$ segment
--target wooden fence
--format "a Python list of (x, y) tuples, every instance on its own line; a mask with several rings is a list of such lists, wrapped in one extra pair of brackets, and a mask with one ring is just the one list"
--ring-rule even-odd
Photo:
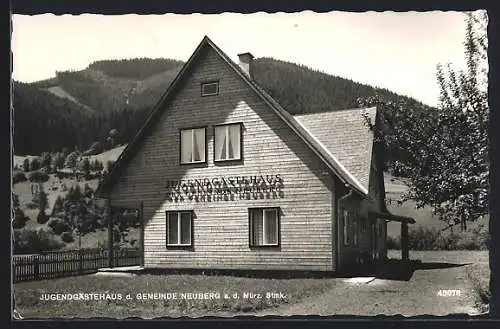
[[(108, 250), (90, 249), (82, 249), (80, 250), (75, 250), (47, 252), (31, 255), (13, 255), (12, 263), (13, 267), (13, 276), (14, 282), (38, 280), (49, 279), (61, 277), (94, 273), (100, 268), (108, 267)], [(140, 252), (136, 249), (120, 249), (114, 251), (113, 261), (115, 267), (122, 266), (132, 266), (140, 264)]]

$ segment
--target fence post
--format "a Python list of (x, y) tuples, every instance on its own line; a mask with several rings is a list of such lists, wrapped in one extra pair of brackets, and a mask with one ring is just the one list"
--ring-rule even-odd
[(39, 260), (37, 254), (35, 257), (34, 255), (34, 260), (33, 264), (34, 268), (34, 279), (37, 280), (38, 280), (39, 276)]
[(109, 200), (107, 200), (107, 206), (108, 226), (108, 265), (109, 269), (114, 267), (113, 254), (113, 238), (114, 240), (113, 231), (113, 209)]
[(144, 204), (142, 200), (140, 201), (139, 218), (140, 226), (139, 251), (140, 255), (138, 256), (140, 257), (139, 264), (142, 267), (144, 267), (144, 254), (145, 256), (144, 247)]
[(82, 274), (83, 272), (83, 253), (81, 249), (78, 250), (79, 266), (79, 273)]
[(409, 260), (409, 248), (408, 229), (408, 224), (406, 221), (402, 221), (404, 222), (401, 222), (401, 246), (402, 256), (402, 260)]

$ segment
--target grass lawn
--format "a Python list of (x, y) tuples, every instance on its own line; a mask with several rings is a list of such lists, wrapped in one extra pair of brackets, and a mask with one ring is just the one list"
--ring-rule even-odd
[(475, 293), (476, 301), (476, 307), (482, 311), (487, 311), (489, 302), (491, 295), (490, 288), (489, 290), (490, 271), (488, 255), (488, 251), (480, 254), (475, 263), (467, 267), (467, 275), (472, 285), (472, 287)]
[[(281, 305), (297, 303), (304, 298), (316, 295), (335, 286), (335, 279), (266, 279), (223, 276), (183, 275), (144, 275), (131, 277), (101, 276), (91, 275), (42, 281), (18, 283), (14, 285), (18, 310), (25, 317), (84, 317), (110, 317), (117, 318), (136, 317), (149, 318), (167, 316), (171, 317), (188, 316), (192, 317), (210, 315), (226, 316), (236, 313), (247, 313), (276, 307)], [(121, 294), (123, 298), (119, 300), (102, 300), (40, 301), (41, 295), (51, 293), (62, 293), (66, 294), (83, 293), (98, 293)], [(168, 299), (137, 299), (136, 295), (142, 293), (177, 293), (177, 300), (167, 295)], [(189, 299), (186, 293), (215, 293), (208, 299)], [(285, 297), (266, 298), (267, 292), (282, 293)], [(243, 298), (244, 293), (261, 294), (260, 298)], [(131, 300), (124, 299), (127, 294), (132, 296)], [(232, 298), (236, 292), (240, 298)], [(224, 299), (224, 294), (228, 294), (229, 299)]]
[[(489, 255), (487, 250), (475, 251), (416, 251), (410, 250), (410, 259), (418, 259), (424, 262), (437, 262), (461, 264), (466, 264), (465, 269), (466, 277), (463, 279), (467, 280), (470, 285), (474, 295), (474, 300), (475, 306), (478, 310), (483, 312), (487, 310), (490, 297), (489, 281), (490, 279)], [(389, 250), (388, 257), (397, 259), (401, 258), (401, 251), (397, 250)]]

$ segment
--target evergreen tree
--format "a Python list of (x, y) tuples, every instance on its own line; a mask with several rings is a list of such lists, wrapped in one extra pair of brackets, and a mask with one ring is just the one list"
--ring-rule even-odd
[(51, 154), (47, 152), (43, 152), (40, 158), (40, 167), (43, 168), (47, 168), (48, 171), (50, 169), (51, 161)]
[(88, 175), (90, 172), (90, 163), (88, 157), (85, 157), (82, 161), (81, 166), (81, 170), (85, 173), (83, 174)]
[(38, 158), (36, 157), (35, 157), (31, 159), (30, 164), (30, 170), (32, 170), (32, 171), (40, 169), (40, 162)]
[(77, 183), (76, 185), (71, 187), (66, 196), (63, 207), (64, 209), (64, 221), (69, 224), (72, 229), (78, 236), (78, 244), (81, 248), (81, 238), (82, 236), (94, 231), (100, 227), (100, 221), (102, 218), (102, 210), (98, 208), (93, 199), (87, 195), (89, 195), (89, 188), (85, 189), (83, 194), (80, 187)]
[(64, 166), (71, 169), (75, 169), (77, 166), (77, 161), (80, 155), (79, 151), (74, 151), (70, 153), (69, 153), (65, 160)]
[(24, 227), (29, 218), (25, 215), (20, 206), (19, 198), (17, 194), (13, 192), (12, 193), (12, 228), (15, 229), (20, 229)]
[(25, 172), (29, 172), (31, 170), (30, 167), (30, 163), (29, 158), (25, 158), (23, 162), (23, 169)]
[(52, 211), (52, 216), (56, 215), (64, 211), (64, 199), (59, 195), (58, 195), (55, 201)]
[(46, 210), (48, 206), (48, 198), (46, 193), (44, 189), (43, 183), (39, 183), (38, 202), (39, 213), (38, 213), (37, 217), (37, 221), (39, 224), (43, 224), (47, 222), (48, 221), (48, 217), (46, 213)]

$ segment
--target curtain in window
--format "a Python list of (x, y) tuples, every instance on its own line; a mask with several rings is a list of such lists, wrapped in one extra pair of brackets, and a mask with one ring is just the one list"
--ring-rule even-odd
[(230, 144), (228, 148), (229, 154), (229, 159), (239, 159), (240, 157), (240, 128), (242, 127), (238, 124), (239, 125), (233, 125), (229, 126), (229, 142)]
[(225, 125), (220, 127), (216, 127), (215, 130), (215, 159), (218, 160), (222, 160), (226, 158), (226, 129)]
[(168, 216), (168, 244), (178, 244), (179, 241), (178, 236), (178, 214), (176, 213), (169, 213)]
[(183, 244), (191, 244), (191, 213), (181, 213), (181, 239), (180, 243)]
[(194, 157), (193, 161), (205, 161), (205, 133), (204, 129), (197, 129), (193, 131), (195, 135), (193, 139), (193, 143)]
[(277, 242), (277, 212), (274, 210), (268, 210), (266, 211), (265, 212), (265, 220), (264, 224), (265, 226), (265, 230), (264, 230), (266, 234), (265, 239), (265, 243), (268, 244), (276, 244)]
[(264, 244), (263, 243), (263, 214), (262, 210), (253, 210), (252, 213), (252, 223), (251, 221), (252, 229), (252, 245), (256, 245), (256, 246)]
[(181, 162), (183, 163), (187, 163), (192, 162), (192, 130), (182, 130), (181, 133)]

